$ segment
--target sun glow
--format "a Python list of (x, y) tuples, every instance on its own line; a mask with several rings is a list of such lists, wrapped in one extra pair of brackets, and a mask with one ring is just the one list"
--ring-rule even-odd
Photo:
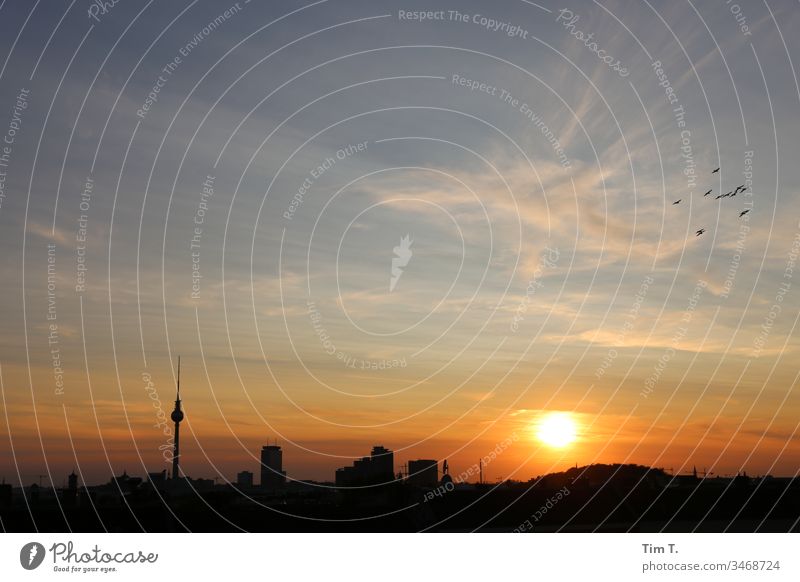
[(562, 448), (570, 444), (575, 440), (577, 431), (576, 424), (571, 414), (566, 412), (551, 412), (542, 417), (535, 428), (537, 437), (540, 441), (548, 446), (555, 448)]

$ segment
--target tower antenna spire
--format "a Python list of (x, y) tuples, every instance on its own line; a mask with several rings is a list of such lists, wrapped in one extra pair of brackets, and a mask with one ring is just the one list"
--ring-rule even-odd
[(180, 453), (179, 430), (179, 423), (184, 419), (184, 414), (181, 408), (180, 391), (180, 356), (178, 356), (177, 385), (177, 392), (175, 406), (170, 418), (174, 421), (174, 445), (172, 463), (173, 463), (172, 476), (173, 480), (179, 478), (179, 465)]

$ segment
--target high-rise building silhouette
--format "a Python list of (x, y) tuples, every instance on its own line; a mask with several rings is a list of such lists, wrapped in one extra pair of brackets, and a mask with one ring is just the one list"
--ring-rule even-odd
[(426, 487), (435, 488), (438, 483), (438, 464), (436, 460), (431, 460), (423, 459), (421, 460), (412, 460), (408, 462), (408, 473), (407, 482), (412, 485), (419, 487)]
[(357, 459), (352, 466), (337, 469), (335, 479), (336, 485), (341, 487), (368, 484), (388, 483), (394, 480), (393, 461), (393, 452), (382, 446), (378, 445), (373, 447), (370, 456)]
[(174, 410), (171, 414), (171, 418), (174, 423), (174, 446), (173, 457), (172, 478), (175, 479), (179, 478), (179, 459), (180, 455), (179, 432), (179, 425), (185, 416), (181, 409), (180, 388), (180, 355), (178, 358), (177, 383), (177, 393)]
[(267, 489), (272, 490), (282, 488), (285, 484), (285, 472), (282, 468), (282, 451), (280, 446), (276, 445), (264, 445), (261, 451), (261, 487)]
[(253, 488), (253, 473), (249, 471), (242, 471), (237, 474), (237, 486), (241, 488)]
[(378, 445), (379, 446), (374, 446), (371, 452), (371, 456), (375, 477), (380, 481), (390, 481), (394, 479), (393, 458), (393, 452), (385, 447)]

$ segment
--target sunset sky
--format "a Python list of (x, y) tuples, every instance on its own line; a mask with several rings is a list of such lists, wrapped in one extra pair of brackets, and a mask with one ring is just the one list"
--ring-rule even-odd
[[(174, 402), (177, 355), (182, 356), (182, 466), (189, 475), (233, 480), (239, 470), (259, 471), (259, 447), (277, 439), (290, 478), (325, 480), (379, 443), (395, 451), (395, 470), (410, 459), (447, 459), (455, 475), (513, 436), (514, 442), (486, 467), (487, 477), (525, 479), (578, 464), (630, 462), (687, 472), (694, 466), (718, 473), (793, 475), (800, 469), (797, 323), (800, 305), (800, 184), (800, 89), (793, 66), (800, 65), (800, 9), (789, 0), (762, 3), (530, 2), (399, 1), (230, 3), (122, 1), (95, 17), (83, 0), (68, 6), (13, 1), (0, 4), (0, 140), (0, 209), (2, 436), (0, 478), (28, 485), (44, 473), (59, 487), (73, 467), (89, 483), (166, 468), (158, 406), (168, 417)], [(567, 413), (576, 430), (575, 440), (559, 448), (537, 437), (540, 422), (551, 412)], [(735, 197), (714, 199), (742, 184), (749, 188)], [(436, 11), (424, 22), (407, 15), (420, 10)], [(393, 257), (400, 272), (391, 289)]]

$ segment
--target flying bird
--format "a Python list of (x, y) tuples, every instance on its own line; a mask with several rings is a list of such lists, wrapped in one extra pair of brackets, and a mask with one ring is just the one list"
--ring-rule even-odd
[(698, 236), (702, 235), (705, 231), (706, 230), (702, 228), (696, 231), (696, 236)]
[(675, 201), (671, 204), (676, 205), (680, 203), (682, 199), (679, 199)]
[(719, 167), (711, 172), (713, 173), (711, 174), (719, 172), (720, 168)]
[(739, 216), (740, 218), (746, 214), (751, 210), (749, 209), (742, 211)]
[(704, 197), (709, 195), (712, 191), (713, 190), (711, 190), (707, 191), (704, 195)]
[(748, 187), (741, 187), (741, 190), (739, 191), (743, 192), (748, 189), (746, 188)]
[(718, 194), (715, 198), (715, 199), (719, 199), (725, 196), (726, 195), (721, 194), (719, 196)]

